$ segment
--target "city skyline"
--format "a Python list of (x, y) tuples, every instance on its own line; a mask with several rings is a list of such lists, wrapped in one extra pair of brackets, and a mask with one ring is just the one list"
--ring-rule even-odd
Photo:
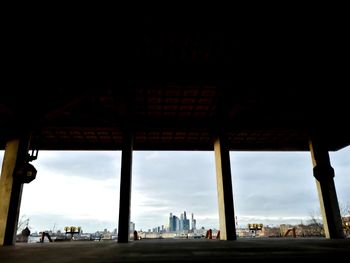
[(196, 230), (196, 220), (194, 219), (194, 215), (192, 212), (191, 217), (191, 221), (188, 219), (187, 218), (186, 212), (185, 210), (182, 214), (181, 212), (180, 218), (175, 215), (176, 214), (170, 213), (169, 218), (169, 223), (167, 228), (169, 232), (184, 231), (192, 231)]
[[(84, 231), (89, 232), (106, 229), (114, 230), (118, 224), (120, 161), (120, 151), (90, 152), (40, 151), (38, 159), (32, 163), (38, 170), (37, 179), (24, 186), (21, 209), (21, 216), (27, 216), (34, 231), (61, 229), (68, 225), (81, 226)], [(198, 228), (218, 228), (218, 215), (214, 159), (213, 152), (176, 152), (134, 151), (132, 190), (131, 219), (136, 225), (136, 229), (152, 229), (157, 226), (166, 224), (169, 219), (169, 213), (180, 214), (185, 210), (195, 214)], [(310, 152), (230, 152), (235, 211), (238, 221), (238, 226), (244, 226), (248, 223), (262, 223), (270, 225), (288, 223), (296, 223), (309, 218), (311, 213), (320, 209), (312, 168)], [(350, 198), (350, 175), (350, 146), (337, 152), (330, 152), (331, 163), (335, 171), (335, 183), (340, 205), (348, 205)], [(2, 164), (3, 150), (0, 154)]]

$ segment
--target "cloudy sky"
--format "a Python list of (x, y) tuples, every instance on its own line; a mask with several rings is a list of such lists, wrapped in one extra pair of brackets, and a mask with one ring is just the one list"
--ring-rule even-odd
[[(29, 218), (31, 231), (56, 230), (72, 225), (81, 226), (85, 233), (105, 229), (112, 230), (118, 226), (120, 164), (121, 152), (86, 152), (40, 151), (38, 159), (33, 162), (38, 171), (36, 180), (24, 186), (20, 217)], [(192, 212), (197, 220), (197, 227), (218, 228), (218, 210), (213, 152), (164, 152), (135, 151), (133, 157), (133, 170), (131, 220), (136, 223), (136, 228), (145, 230), (162, 225), (167, 226), (170, 212), (178, 216), (186, 210), (188, 217)], [(231, 164), (233, 184), (235, 212), (239, 226), (245, 226), (249, 223), (262, 223), (272, 225), (305, 222), (310, 219), (310, 213), (318, 214), (319, 206), (315, 182), (312, 172), (310, 152), (231, 152)], [(331, 161), (336, 173), (335, 182), (340, 206), (350, 206), (350, 146), (337, 152), (330, 152)], [(3, 151), (0, 151), (0, 159), (2, 163)]]

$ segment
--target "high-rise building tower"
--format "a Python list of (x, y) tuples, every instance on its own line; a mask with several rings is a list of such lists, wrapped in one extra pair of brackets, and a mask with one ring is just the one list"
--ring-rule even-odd
[(184, 211), (183, 227), (182, 231), (183, 230), (186, 231), (187, 229), (187, 232), (190, 228), (190, 223), (188, 218), (187, 220), (186, 211)]
[(173, 231), (173, 217), (172, 213), (170, 213), (169, 220), (169, 230), (170, 232)]
[(194, 215), (192, 212), (191, 217), (191, 229), (192, 231), (196, 230), (196, 220), (194, 219)]
[(184, 227), (184, 214), (182, 214), (180, 215), (179, 226), (179, 231), (183, 231)]

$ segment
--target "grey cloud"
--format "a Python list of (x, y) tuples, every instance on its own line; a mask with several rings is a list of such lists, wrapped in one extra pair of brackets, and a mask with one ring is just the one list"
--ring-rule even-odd
[(313, 209), (319, 207), (315, 182), (312, 173), (311, 159), (308, 153), (270, 153), (244, 153), (237, 155), (231, 152), (231, 157), (232, 161), (234, 198), (236, 210), (236, 214), (245, 215), (295, 215), (304, 214)]
[(350, 183), (350, 146), (346, 148), (335, 152), (331, 152), (330, 154), (331, 164), (335, 171), (335, 175), (334, 179), (336, 187), (339, 202), (342, 204), (346, 204), (349, 203), (350, 205), (350, 189), (349, 191)]
[(297, 193), (299, 194), (280, 196), (281, 195), (253, 194), (246, 197), (236, 196), (235, 200), (236, 214), (239, 215), (251, 215), (274, 216), (288, 216), (305, 215), (319, 207), (318, 200), (314, 197), (304, 193)]
[[(198, 211), (201, 213), (218, 213), (217, 207), (215, 170), (214, 169), (214, 157), (212, 152), (156, 152), (135, 152), (134, 159), (133, 187), (139, 191), (146, 193), (151, 199), (160, 200), (162, 204), (169, 208), (166, 214), (177, 211), (175, 210)], [(154, 158), (147, 158), (151, 155)]]
[(157, 208), (157, 209), (162, 207), (163, 206), (167, 205), (167, 202), (164, 200), (142, 200), (139, 205), (140, 205), (144, 207), (152, 207)]
[(37, 169), (39, 174), (41, 170), (48, 170), (51, 172), (61, 173), (68, 176), (79, 176), (85, 178), (102, 179), (113, 178), (120, 177), (120, 152), (113, 152), (113, 154), (107, 154), (104, 152), (97, 152), (99, 151), (91, 152), (72, 151), (52, 152), (47, 151), (39, 153), (39, 158), (33, 163)]
[[(233, 152), (231, 156), (231, 165), (233, 181), (235, 209), (237, 215), (290, 216), (308, 215), (309, 211), (318, 209), (319, 205), (310, 155), (307, 151), (302, 153), (268, 152), (251, 153)], [(211, 153), (175, 152), (171, 153), (167, 152), (156, 155), (146, 161), (147, 154), (136, 157), (134, 180), (135, 186), (153, 197), (164, 200), (169, 207), (184, 209), (197, 210), (204, 214), (218, 214), (214, 159)]]
[(276, 153), (268, 152), (262, 152), (260, 153), (231, 153), (231, 160), (232, 164), (231, 167), (233, 178), (240, 177), (246, 180), (264, 180), (266, 176), (268, 176), (277, 180), (295, 180), (295, 176), (302, 173), (312, 177), (312, 166), (311, 159), (308, 153), (290, 153), (280, 152)]
[(205, 191), (210, 191), (210, 189), (215, 188), (215, 174), (213, 160), (213, 156), (205, 152), (198, 153), (186, 152), (160, 152), (158, 156), (150, 160), (146, 160), (147, 154), (152, 154), (149, 152), (139, 152), (135, 154), (133, 179), (133, 183), (138, 189), (158, 192), (163, 191), (169, 193), (185, 194), (196, 190)]
[[(336, 166), (337, 167), (346, 169), (350, 168), (350, 146), (347, 147), (342, 149), (335, 152), (331, 152), (329, 153), (332, 166)], [(345, 156), (345, 158), (341, 158), (344, 156)]]

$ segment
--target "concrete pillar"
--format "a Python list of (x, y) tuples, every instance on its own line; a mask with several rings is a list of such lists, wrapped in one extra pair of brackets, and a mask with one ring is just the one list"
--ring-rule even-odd
[(340, 213), (335, 186), (333, 178), (334, 176), (334, 170), (331, 166), (329, 157), (328, 150), (323, 146), (321, 141), (316, 139), (312, 139), (309, 143), (310, 150), (313, 164), (313, 171), (316, 182), (320, 204), (321, 211), (326, 238), (344, 238)]
[(220, 227), (220, 240), (235, 240), (236, 238), (235, 220), (234, 211), (233, 199), (232, 184), (230, 163), (230, 159), (228, 147), (226, 140), (223, 136), (219, 136), (221, 137), (216, 138), (214, 142), (215, 159), (216, 165), (217, 193), (218, 192), (219, 219)]
[(0, 246), (9, 245), (14, 245), (16, 240), (16, 234), (22, 193), (23, 183), (17, 180), (15, 175), (16, 167), (22, 163), (28, 152), (29, 139), (20, 139), (22, 140), (17, 139), (11, 140), (7, 142), (3, 159), (0, 182)]
[(132, 168), (132, 163), (133, 141), (132, 134), (130, 133), (124, 135), (123, 145), (122, 150), (121, 170), (120, 187), (120, 195), (119, 214), (118, 237), (118, 243), (127, 243), (129, 240), (130, 211), (131, 197)]

